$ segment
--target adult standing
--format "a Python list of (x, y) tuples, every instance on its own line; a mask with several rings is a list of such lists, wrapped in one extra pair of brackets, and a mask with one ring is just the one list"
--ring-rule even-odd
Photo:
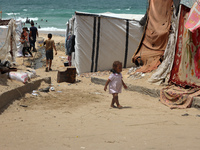
[(75, 43), (75, 35), (70, 33), (69, 33), (66, 39), (66, 53), (68, 56), (68, 63), (70, 67), (71, 65), (71, 59), (72, 55), (71, 57), (72, 52), (75, 52), (75, 47), (74, 49)]
[(30, 34), (30, 50), (33, 46), (33, 51), (36, 52), (35, 45), (36, 39), (36, 35), (38, 38), (39, 34), (38, 36), (38, 31), (37, 27), (34, 26), (34, 22), (32, 21), (31, 20)]

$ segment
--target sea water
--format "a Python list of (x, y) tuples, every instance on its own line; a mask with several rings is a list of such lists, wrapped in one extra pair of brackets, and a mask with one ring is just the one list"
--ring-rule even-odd
[[(45, 31), (66, 31), (66, 24), (69, 19), (75, 14), (75, 11), (94, 13), (102, 13), (107, 12), (123, 14), (145, 14), (148, 4), (148, 0), (0, 0), (0, 11), (2, 11), (2, 20), (14, 18), (16, 20), (20, 20), (25, 22), (27, 18), (34, 21), (36, 27), (42, 27), (38, 30)], [(31, 26), (27, 24), (27, 27)]]

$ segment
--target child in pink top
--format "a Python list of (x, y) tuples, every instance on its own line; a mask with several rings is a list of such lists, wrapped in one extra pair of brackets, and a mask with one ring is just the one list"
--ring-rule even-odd
[(123, 82), (122, 77), (122, 73), (121, 75), (122, 69), (122, 63), (118, 61), (115, 61), (113, 64), (112, 74), (109, 77), (105, 85), (104, 90), (105, 92), (107, 89), (108, 83), (109, 85), (109, 93), (113, 95), (113, 98), (111, 103), (111, 107), (116, 108), (115, 103), (117, 104), (117, 108), (122, 108), (122, 107), (119, 103), (118, 97), (118, 93), (121, 93), (122, 86), (122, 84), (124, 88), (127, 89), (127, 87), (125, 83)]

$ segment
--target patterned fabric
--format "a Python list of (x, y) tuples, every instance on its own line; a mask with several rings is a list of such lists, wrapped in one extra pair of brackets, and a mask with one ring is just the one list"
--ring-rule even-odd
[(192, 101), (193, 101), (193, 97), (200, 95), (200, 91), (199, 88), (188, 89), (184, 89), (180, 87), (174, 86), (168, 86), (170, 87), (165, 88), (160, 91), (160, 101), (164, 104), (173, 109), (177, 108), (182, 109), (191, 107)]
[(188, 86), (196, 87), (200, 87), (200, 58), (200, 29), (195, 30), (194, 33), (192, 33), (184, 27), (184, 25), (188, 17), (188, 16), (190, 9), (182, 5), (181, 8), (179, 23), (179, 27), (177, 40), (175, 56), (173, 66), (170, 77), (170, 81), (174, 83), (183, 87)]
[(196, 1), (190, 11), (187, 21), (185, 25), (185, 27), (191, 31), (192, 32), (200, 27), (200, 2), (199, 5)]

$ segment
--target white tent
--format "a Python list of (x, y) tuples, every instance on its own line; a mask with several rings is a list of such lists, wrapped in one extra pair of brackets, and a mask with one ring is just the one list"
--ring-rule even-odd
[(68, 25), (67, 34), (70, 30), (75, 36), (75, 52), (72, 56), (72, 63), (76, 68), (79, 74), (87, 72), (94, 72), (99, 71), (108, 70), (112, 68), (112, 63), (117, 60), (122, 62), (124, 68), (134, 66), (131, 62), (131, 58), (138, 46), (142, 36), (143, 32), (143, 27), (139, 25), (139, 20), (145, 15), (121, 14), (106, 13), (98, 14), (85, 13), (79, 12), (75, 12), (74, 20), (70, 20)]
[[(7, 25), (0, 25), (0, 60), (2, 61), (6, 61), (15, 62), (16, 55), (17, 49), (17, 45), (19, 42), (19, 37), (18, 32), (21, 32), (21, 21), (17, 21), (17, 22), (13, 19), (11, 19), (8, 23)], [(12, 52), (12, 56), (11, 54), (10, 52)]]

